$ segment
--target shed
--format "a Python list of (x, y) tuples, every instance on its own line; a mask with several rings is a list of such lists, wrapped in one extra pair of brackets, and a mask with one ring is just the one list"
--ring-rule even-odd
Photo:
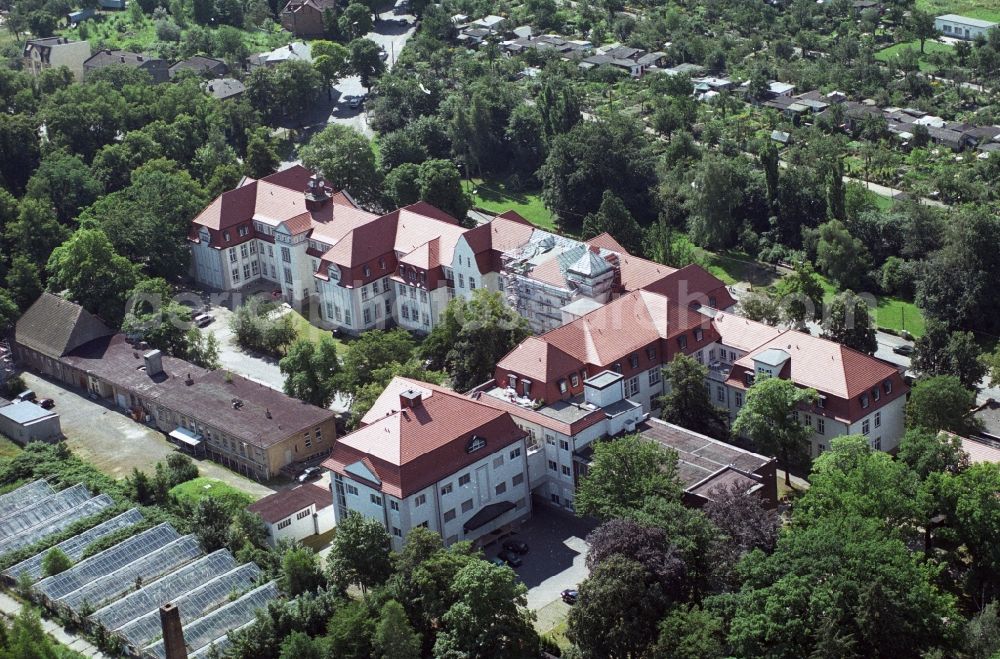
[(31, 402), (20, 402), (0, 407), (0, 433), (22, 446), (33, 441), (53, 442), (59, 440), (62, 436), (60, 422), (58, 414)]

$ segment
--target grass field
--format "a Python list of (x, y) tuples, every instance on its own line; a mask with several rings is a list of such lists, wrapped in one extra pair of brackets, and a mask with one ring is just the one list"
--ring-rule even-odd
[(178, 499), (195, 505), (204, 498), (215, 498), (228, 507), (245, 507), (254, 501), (250, 496), (220, 480), (203, 477), (199, 477), (171, 488), (170, 493)]
[(919, 66), (921, 71), (932, 72), (936, 70), (935, 66), (926, 60), (926, 55), (935, 52), (950, 52), (954, 49), (952, 46), (935, 41), (927, 40), (924, 48), (925, 52), (921, 56), (919, 40), (895, 44), (876, 53), (876, 59), (887, 62), (898, 56), (905, 49), (910, 48), (920, 56)]
[(297, 333), (299, 338), (306, 339), (317, 343), (322, 337), (328, 337), (332, 339), (337, 347), (338, 353), (340, 353), (344, 347), (344, 343), (329, 331), (318, 327), (312, 324), (298, 312), (293, 309), (287, 313), (291, 317), (293, 325)]
[(772, 285), (778, 278), (777, 273), (769, 267), (755, 261), (748, 256), (738, 252), (713, 253), (702, 250), (702, 261), (705, 268), (714, 275), (728, 285), (740, 282), (748, 282), (755, 287)]
[(916, 7), (933, 15), (952, 13), (979, 19), (1000, 22), (1000, 0), (917, 0)]
[(537, 226), (549, 230), (555, 230), (554, 217), (541, 200), (540, 191), (522, 192), (508, 191), (503, 181), (486, 181), (479, 179), (474, 179), (471, 183), (467, 181), (462, 184), (470, 195), (475, 206), (498, 214), (512, 209)]
[[(919, 337), (923, 335), (925, 328), (925, 321), (920, 310), (913, 302), (886, 296), (880, 296), (878, 300), (875, 316), (876, 323), (878, 328), (899, 331), (904, 329), (915, 337)], [(838, 291), (835, 285), (826, 278), (816, 274), (824, 290), (824, 302), (829, 302), (835, 296)]]

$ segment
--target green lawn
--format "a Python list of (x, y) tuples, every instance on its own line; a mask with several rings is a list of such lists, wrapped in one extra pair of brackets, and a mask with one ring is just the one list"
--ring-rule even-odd
[(904, 329), (915, 337), (919, 337), (923, 335), (925, 328), (925, 321), (920, 310), (914, 303), (896, 298), (882, 297), (879, 301), (877, 311), (876, 321), (879, 328), (891, 329), (899, 331)]
[(295, 309), (288, 312), (299, 338), (317, 342), (324, 337), (331, 338), (337, 346), (338, 354), (344, 349), (344, 342), (334, 336), (332, 332), (323, 329), (313, 325)]
[(753, 286), (769, 286), (777, 280), (777, 274), (767, 266), (759, 263), (744, 254), (737, 252), (714, 253), (702, 250), (704, 267), (715, 276), (728, 285), (740, 282), (748, 282)]
[(913, 40), (909, 42), (899, 43), (879, 51), (875, 55), (876, 59), (887, 62), (899, 55), (904, 50), (909, 48), (917, 52), (920, 57), (919, 66), (921, 71), (932, 72), (936, 70), (935, 66), (926, 61), (926, 55), (935, 52), (950, 52), (954, 49), (952, 46), (935, 41), (927, 40), (924, 47), (924, 54), (920, 55), (920, 48), (919, 40)]
[(508, 190), (504, 182), (490, 180), (474, 179), (471, 183), (467, 181), (463, 183), (465, 190), (470, 194), (474, 206), (498, 214), (509, 210), (513, 210), (535, 225), (548, 230), (555, 230), (554, 217), (541, 200), (540, 191), (516, 192)]
[(220, 480), (204, 477), (199, 477), (177, 485), (170, 490), (170, 494), (174, 496), (179, 500), (188, 502), (195, 505), (204, 498), (215, 498), (228, 507), (244, 507), (253, 502), (252, 497)]
[(952, 13), (979, 19), (1000, 22), (1000, 0), (917, 0), (916, 7), (935, 16), (943, 14)]

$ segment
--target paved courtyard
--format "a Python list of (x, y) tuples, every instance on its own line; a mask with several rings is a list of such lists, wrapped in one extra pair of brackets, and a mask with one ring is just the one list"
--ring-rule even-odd
[[(23, 377), (28, 387), (36, 392), (38, 398), (52, 398), (56, 404), (54, 410), (59, 413), (63, 433), (66, 437), (66, 443), (74, 453), (115, 479), (127, 477), (135, 467), (151, 474), (156, 463), (165, 461), (167, 456), (176, 450), (158, 430), (136, 422), (118, 410), (91, 399), (82, 392), (66, 388), (50, 380), (25, 371)], [(271, 494), (275, 489), (243, 477), (209, 460), (196, 460), (200, 475), (221, 480), (257, 498)]]
[[(538, 611), (557, 601), (561, 601), (560, 594), (563, 589), (576, 588), (589, 574), (585, 564), (588, 547), (584, 539), (594, 526), (591, 522), (541, 505), (535, 505), (533, 517), (511, 538), (526, 541), (530, 551), (522, 557), (524, 563), (514, 571), (528, 588), (527, 598), (529, 610)], [(488, 557), (494, 557), (502, 548), (500, 543), (485, 548)], [(554, 609), (563, 610), (561, 606)]]

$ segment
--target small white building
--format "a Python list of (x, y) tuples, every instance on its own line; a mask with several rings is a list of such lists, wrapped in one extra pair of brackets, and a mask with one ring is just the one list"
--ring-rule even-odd
[(248, 506), (248, 510), (261, 516), (268, 531), (269, 542), (272, 547), (282, 540), (301, 540), (310, 536), (323, 534), (334, 528), (335, 522), (330, 490), (315, 484), (307, 484), (293, 489), (276, 492)]
[(935, 17), (935, 28), (944, 36), (968, 40), (973, 40), (979, 36), (984, 34), (1000, 25), (996, 22), (984, 20), (953, 14), (947, 14)]
[(59, 416), (56, 412), (45, 409), (35, 403), (26, 401), (9, 404), (0, 398), (0, 434), (7, 437), (22, 446), (32, 441), (54, 442), (59, 440), (62, 436)]
[(362, 420), (363, 427), (337, 441), (335, 448), (323, 465), (332, 472), (334, 510), (338, 522), (353, 511), (382, 523), (391, 536), (393, 550), (400, 551), (410, 530), (421, 525), (440, 534), (447, 545), (462, 540), (481, 542), (529, 517), (531, 512), (525, 432), (516, 425), (510, 415), (445, 388), (403, 378), (394, 378)]

